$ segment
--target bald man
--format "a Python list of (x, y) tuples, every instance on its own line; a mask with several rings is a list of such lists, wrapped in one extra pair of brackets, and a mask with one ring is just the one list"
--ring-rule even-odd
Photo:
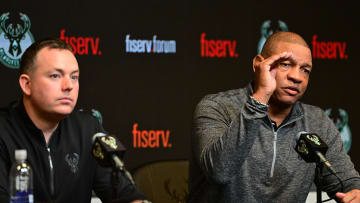
[(320, 108), (299, 102), (307, 87), (312, 69), (312, 61), (311, 50), (303, 38), (296, 33), (288, 32), (277, 32), (268, 38), (263, 48), (262, 53), (254, 57), (253, 62), (254, 80), (243, 88), (205, 96), (198, 104), (194, 114), (192, 142), (192, 159), (190, 163), (190, 203), (217, 203), (224, 202), (228, 203), (291, 202), (305, 202), (315, 177), (315, 170), (316, 164), (307, 163), (301, 159), (295, 150), (297, 133), (303, 131), (316, 133), (328, 144), (329, 149), (326, 155), (344, 184), (344, 193), (340, 193), (342, 189), (337, 179), (327, 169), (323, 170), (322, 188), (331, 196), (342, 202), (360, 202), (360, 178), (344, 148), (341, 138), (333, 123)]

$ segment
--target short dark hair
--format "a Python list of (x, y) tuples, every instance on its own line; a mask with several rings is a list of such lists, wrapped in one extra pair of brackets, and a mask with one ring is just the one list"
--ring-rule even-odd
[(34, 65), (36, 57), (39, 51), (44, 48), (57, 49), (68, 50), (72, 52), (74, 52), (73, 51), (72, 47), (62, 40), (57, 38), (48, 38), (33, 43), (30, 47), (28, 47), (24, 53), (21, 58), (20, 65), (20, 70), (19, 68), (20, 75), (23, 74), (28, 74), (34, 71)]

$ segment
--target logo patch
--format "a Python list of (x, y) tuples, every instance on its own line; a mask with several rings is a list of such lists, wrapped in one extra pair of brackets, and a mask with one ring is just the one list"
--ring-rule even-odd
[(0, 17), (0, 59), (1, 63), (10, 68), (14, 69), (18, 69), (20, 65), (20, 60), (23, 53), (34, 41), (34, 39), (30, 31), (31, 24), (29, 17), (25, 14), (19, 13), (21, 21), (23, 22), (23, 25), (17, 24), (16, 25), (10, 22), (9, 23), (10, 17), (10, 13), (3, 13)]
[(81, 157), (76, 153), (69, 153), (71, 154), (66, 154), (65, 159), (65, 160), (69, 166), (71, 172), (75, 174), (78, 170), (79, 158)]

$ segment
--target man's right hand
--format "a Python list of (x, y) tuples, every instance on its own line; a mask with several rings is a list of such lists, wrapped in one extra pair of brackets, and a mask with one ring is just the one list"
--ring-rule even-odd
[(255, 77), (254, 92), (253, 97), (258, 101), (262, 103), (267, 104), (271, 96), (275, 90), (276, 88), (276, 80), (275, 78), (277, 69), (276, 66), (278, 61), (281, 60), (286, 59), (291, 57), (293, 55), (289, 52), (284, 52), (279, 54), (273, 55), (265, 59), (262, 55), (257, 55), (253, 60), (253, 69), (255, 73)]

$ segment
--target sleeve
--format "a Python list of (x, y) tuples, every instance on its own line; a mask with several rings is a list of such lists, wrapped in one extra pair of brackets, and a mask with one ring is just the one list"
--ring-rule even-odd
[(193, 145), (193, 153), (200, 167), (208, 179), (220, 184), (224, 184), (230, 180), (237, 172), (235, 169), (239, 168), (247, 156), (255, 139), (252, 135), (259, 131), (259, 125), (262, 125), (262, 120), (267, 114), (267, 110), (268, 106), (258, 102), (248, 95), (247, 101), (240, 110), (230, 112), (233, 107), (237, 108), (235, 104), (231, 104), (231, 108), (225, 104), (205, 98), (198, 104), (194, 114), (193, 131), (192, 141)]
[[(326, 134), (330, 135), (330, 139), (327, 141), (329, 149), (326, 155), (327, 158), (335, 170), (337, 175), (341, 180), (344, 186), (344, 192), (347, 192), (353, 189), (360, 189), (360, 178), (358, 172), (356, 171), (352, 162), (344, 147), (343, 142), (340, 135), (333, 122), (325, 115), (324, 121), (325, 119), (329, 126)], [(323, 179), (321, 183), (323, 190), (327, 192), (330, 197), (334, 197), (337, 192), (341, 192), (341, 185), (338, 179), (333, 175), (324, 167), (323, 174)]]
[(6, 156), (7, 152), (5, 148), (5, 146), (2, 140), (0, 138), (0, 202), (9, 202), (9, 197), (8, 184), (9, 186), (8, 178), (9, 180), (8, 168), (9, 168), (7, 160), (5, 154)]
[[(114, 174), (111, 168), (105, 168), (96, 163), (96, 168), (94, 180), (94, 184), (93, 189), (98, 197), (105, 203), (110, 202), (115, 203), (127, 203), (136, 200), (146, 200), (147, 198), (140, 192), (136, 186), (130, 182), (130, 180), (126, 177), (124, 173), (120, 171)], [(96, 132), (101, 132), (106, 133), (101, 124), (100, 124), (97, 119), (96, 124)]]

